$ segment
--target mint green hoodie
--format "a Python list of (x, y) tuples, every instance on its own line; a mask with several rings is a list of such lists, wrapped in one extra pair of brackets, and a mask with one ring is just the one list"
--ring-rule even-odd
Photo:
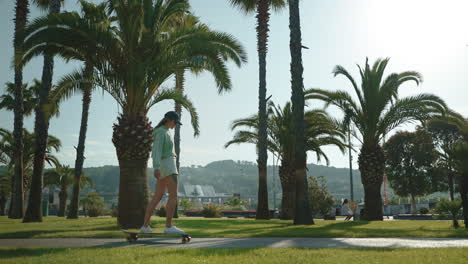
[(153, 166), (154, 170), (160, 170), (161, 166), (161, 160), (173, 156), (175, 156), (174, 147), (173, 141), (168, 128), (164, 125), (160, 127), (153, 130), (153, 141), (152, 154)]

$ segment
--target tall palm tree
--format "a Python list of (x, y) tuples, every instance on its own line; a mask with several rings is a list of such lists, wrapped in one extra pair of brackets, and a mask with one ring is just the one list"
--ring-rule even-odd
[[(57, 186), (60, 188), (59, 199), (59, 210), (57, 216), (61, 217), (65, 216), (66, 208), (66, 204), (68, 197), (68, 188), (70, 184), (74, 183), (75, 179), (75, 170), (67, 166), (57, 166), (55, 169), (47, 170), (44, 174), (44, 186)], [(80, 187), (83, 188), (87, 185), (92, 186), (92, 180), (87, 176), (81, 174), (80, 181)]]
[(381, 143), (382, 138), (392, 130), (405, 123), (425, 120), (435, 115), (445, 114), (447, 108), (443, 100), (433, 94), (421, 94), (402, 98), (398, 98), (398, 91), (402, 84), (412, 80), (418, 84), (423, 80), (421, 74), (414, 71), (409, 71), (398, 73), (391, 73), (384, 79), (384, 73), (389, 61), (388, 59), (378, 59), (371, 68), (367, 59), (364, 68), (359, 67), (361, 79), (360, 88), (349, 72), (343, 66), (336, 66), (333, 72), (334, 76), (343, 75), (349, 80), (356, 95), (357, 101), (346, 91), (328, 91), (317, 89), (310, 91), (309, 98), (318, 98), (324, 100), (327, 105), (335, 105), (344, 112), (346, 118), (350, 120), (355, 126), (360, 135), (358, 138), (362, 144), (358, 160), (359, 167), (361, 174), (361, 180), (364, 186), (365, 201), (364, 220), (383, 220), (381, 189), (383, 178), (385, 158)]
[(259, 124), (259, 129), (258, 131), (259, 137), (257, 149), (258, 155), (257, 163), (258, 163), (259, 178), (258, 201), (256, 219), (270, 219), (268, 203), (267, 176), (267, 161), (268, 157), (267, 152), (267, 118), (266, 77), (266, 61), (270, 13), (270, 8), (278, 11), (286, 7), (286, 0), (230, 0), (231, 4), (247, 14), (255, 13), (257, 20), (257, 47), (259, 62), (259, 104), (258, 108)]
[[(15, 162), (14, 171), (14, 175), (12, 187), (11, 204), (9, 212), (9, 218), (19, 219), (23, 217), (24, 213), (23, 186), (23, 163), (22, 165), (23, 155), (22, 151), (24, 142), (22, 137), (23, 133), (23, 96), (22, 92), (23, 84), (22, 85), (23, 80), (22, 69), (15, 66), (15, 72), (14, 81), (15, 85), (14, 94), (15, 105), (14, 110), (14, 131), (15, 145), (14, 164)], [(16, 0), (15, 13), (15, 17), (14, 21), (15, 25), (13, 43), (15, 56), (22, 54), (21, 45), (23, 40), (21, 36), (26, 25), (29, 12), (29, 4), (28, 0)]]
[[(292, 124), (293, 120), (291, 103), (289, 102), (282, 108), (270, 102), (268, 110), (268, 125), (267, 127), (268, 139), (267, 143), (269, 152), (277, 153), (281, 164), (279, 168), (279, 173), (282, 189), (282, 212), (280, 216), (281, 219), (293, 219), (295, 214), (295, 206), (296, 184), (293, 164), (294, 152), (292, 146), (293, 138)], [(315, 153), (319, 162), (322, 157), (328, 163), (328, 158), (322, 149), (323, 146), (330, 145), (335, 145), (342, 151), (346, 150), (345, 136), (336, 123), (325, 111), (316, 109), (307, 111), (304, 118), (305, 128), (305, 139), (304, 143), (306, 151)], [(252, 117), (236, 120), (231, 125), (232, 130), (239, 129), (232, 140), (226, 143), (225, 147), (235, 144), (246, 143), (257, 144), (259, 138), (258, 134), (259, 120), (258, 115), (250, 116)]]
[[(90, 103), (92, 92), (95, 87), (92, 81), (94, 72), (93, 59), (95, 55), (95, 47), (87, 45), (83, 45), (74, 49), (69, 49), (66, 59), (72, 59), (81, 61), (85, 64), (83, 68), (65, 76), (59, 82), (56, 89), (50, 95), (50, 99), (58, 104), (78, 92), (82, 92), (82, 111), (76, 157), (74, 172), (75, 178), (70, 206), (68, 213), (67, 218), (74, 219), (78, 218), (79, 198), (81, 178), (84, 161), (85, 144)], [(106, 4), (102, 3), (98, 5), (80, 0), (81, 10), (80, 19), (80, 23), (97, 26), (110, 27), (111, 22), (106, 13)]]
[(289, 16), (290, 38), (291, 68), (291, 84), (292, 94), (291, 98), (294, 120), (293, 124), (295, 139), (293, 142), (294, 153), (294, 166), (296, 178), (296, 206), (294, 222), (295, 225), (307, 225), (314, 224), (311, 207), (310, 208), (307, 179), (306, 164), (307, 160), (304, 142), (305, 131), (304, 126), (304, 91), (303, 76), (302, 53), (302, 43), (299, 8), (299, 0), (289, 0)]
[(37, 19), (26, 31), (26, 40), (27, 54), (22, 58), (23, 64), (38, 54), (45, 52), (53, 52), (65, 57), (69, 56), (68, 48), (78, 48), (83, 45), (95, 47), (96, 54), (93, 58), (95, 73), (92, 81), (109, 93), (121, 107), (121, 112), (114, 127), (113, 139), (120, 167), (119, 203), (118, 221), (123, 228), (135, 228), (142, 225), (149, 193), (147, 181), (147, 163), (152, 142), (152, 128), (147, 116), (151, 107), (164, 100), (176, 100), (191, 114), (195, 135), (199, 135), (198, 117), (195, 109), (188, 98), (173, 90), (160, 89), (164, 82), (174, 76), (175, 72), (182, 69), (202, 68), (214, 75), (218, 87), (232, 87), (226, 65), (226, 61), (231, 60), (239, 66), (246, 61), (246, 55), (238, 41), (228, 34), (212, 31), (202, 25), (188, 29), (180, 29), (167, 34), (166, 27), (172, 17), (187, 13), (190, 7), (187, 0), (108, 0), (107, 4), (111, 19), (116, 22), (111, 28), (82, 23), (78, 13), (67, 13)]
[[(36, 137), (35, 144), (35, 152), (34, 163), (31, 187), (29, 194), (28, 206), (22, 222), (42, 222), (42, 205), (41, 201), (42, 196), (43, 176), (44, 164), (48, 134), (49, 122), (49, 117), (46, 109), (50, 104), (48, 97), (51, 89), (52, 89), (52, 83), (54, 62), (53, 55), (49, 53), (45, 53), (42, 75), (42, 85), (39, 94), (39, 104), (35, 111), (35, 124), (34, 133)], [(48, 9), (50, 14), (56, 14), (60, 12), (60, 9), (62, 0), (36, 0), (37, 4), (41, 7), (48, 3)]]

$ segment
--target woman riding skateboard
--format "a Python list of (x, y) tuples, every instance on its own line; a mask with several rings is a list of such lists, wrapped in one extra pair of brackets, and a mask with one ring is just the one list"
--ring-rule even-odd
[(153, 136), (152, 159), (153, 162), (154, 176), (157, 180), (156, 188), (154, 196), (147, 206), (146, 213), (143, 226), (141, 227), (140, 232), (145, 233), (151, 233), (153, 232), (150, 226), (150, 220), (155, 208), (161, 200), (167, 187), (169, 196), (166, 206), (167, 213), (166, 216), (166, 225), (164, 233), (169, 234), (184, 234), (185, 232), (173, 225), (172, 220), (177, 201), (178, 179), (178, 171), (176, 165), (176, 155), (174, 152), (174, 146), (172, 138), (169, 132), (169, 129), (173, 129), (176, 125), (181, 125), (179, 115), (173, 111), (169, 111), (154, 129)]

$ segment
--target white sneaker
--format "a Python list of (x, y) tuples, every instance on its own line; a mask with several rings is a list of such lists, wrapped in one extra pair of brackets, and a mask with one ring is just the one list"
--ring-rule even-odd
[(166, 227), (164, 231), (165, 234), (185, 234), (185, 232), (184, 231), (180, 229), (175, 226), (170, 226), (172, 227)]
[(150, 226), (142, 226), (140, 229), (140, 233), (151, 233), (153, 232)]

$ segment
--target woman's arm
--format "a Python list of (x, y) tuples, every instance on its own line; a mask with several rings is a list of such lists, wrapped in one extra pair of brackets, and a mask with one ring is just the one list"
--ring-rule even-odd
[(163, 150), (164, 136), (164, 135), (161, 131), (157, 131), (154, 133), (153, 140), (152, 155), (153, 165), (153, 169), (156, 170), (160, 170), (161, 159)]

